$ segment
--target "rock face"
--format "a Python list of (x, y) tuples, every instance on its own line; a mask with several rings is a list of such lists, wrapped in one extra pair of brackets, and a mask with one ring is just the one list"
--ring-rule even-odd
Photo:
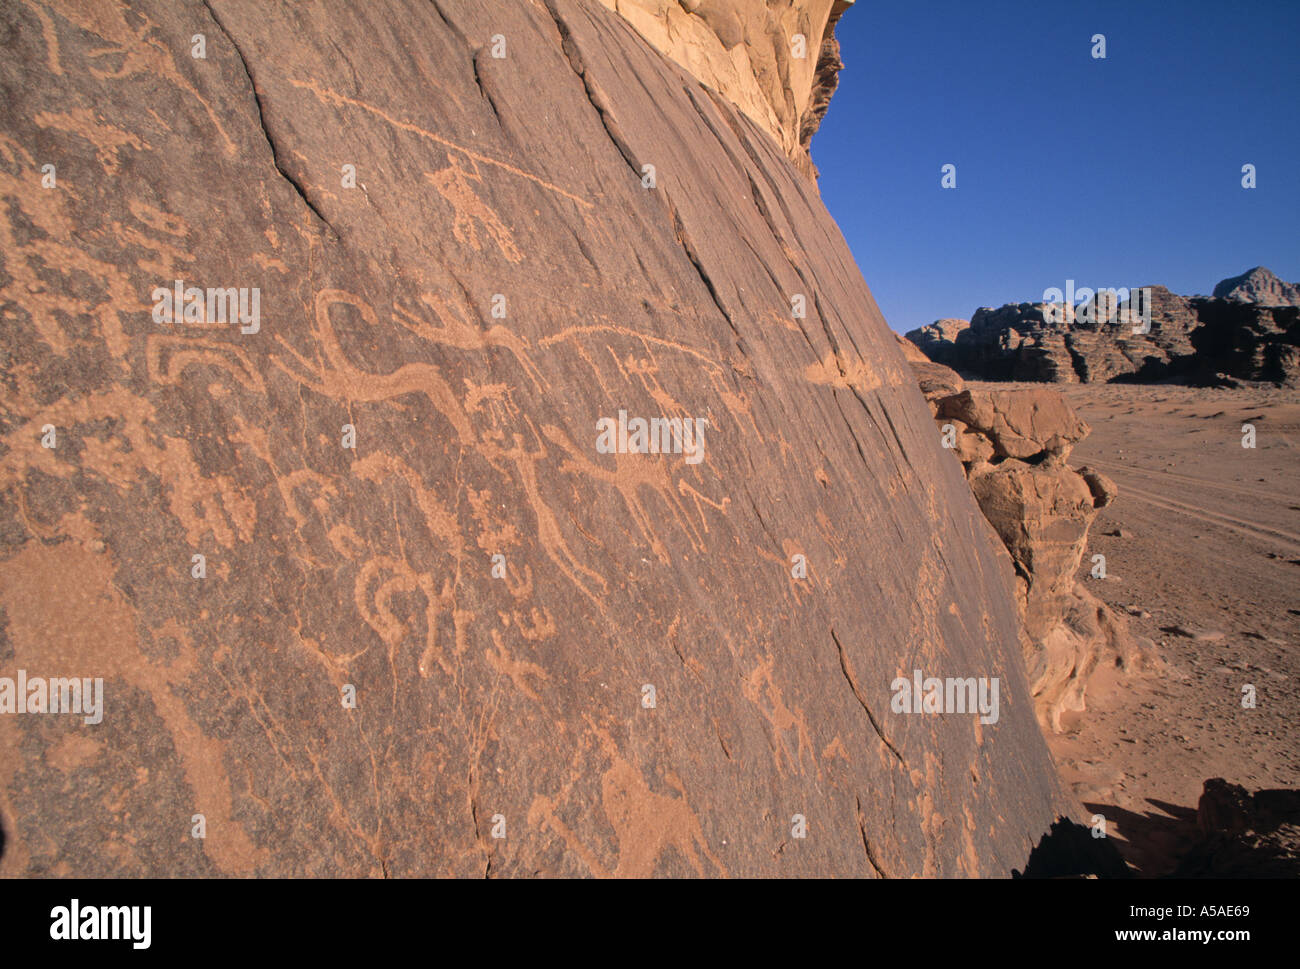
[(1265, 267), (1256, 267), (1241, 275), (1223, 280), (1214, 287), (1212, 297), (1237, 302), (1246, 302), (1269, 306), (1300, 306), (1300, 284), (1286, 283)]
[[(1218, 285), (1215, 298), (1181, 297), (1160, 286), (1147, 287), (1151, 306), (1147, 333), (1143, 315), (1134, 320), (1121, 315), (1131, 304), (1116, 304), (1112, 313), (1104, 300), (1099, 311), (1095, 299), (1071, 314), (1059, 304), (1025, 303), (978, 309), (969, 322), (947, 319), (909, 332), (906, 337), (934, 361), (949, 366), (971, 379), (1058, 382), (1155, 381), (1172, 379), (1195, 382), (1221, 382), (1225, 377), (1300, 387), (1300, 306), (1287, 304), (1289, 289), (1266, 270), (1258, 270)], [(1281, 301), (1276, 306), (1246, 300), (1249, 293)]]
[(1089, 529), (1097, 511), (1112, 502), (1118, 489), (1106, 475), (1089, 467), (1072, 468), (1066, 463), (1071, 450), (1090, 430), (1059, 393), (1046, 388), (997, 391), (966, 389), (960, 377), (937, 363), (909, 359), (948, 447), (960, 462), (983, 513), (1009, 555), (1006, 571), (1019, 608), (1023, 630), (1022, 645), (1038, 715), (1046, 730), (1060, 731), (1064, 713), (1085, 710), (1087, 681), (1102, 661), (1115, 661), (1127, 670), (1138, 670), (1151, 645), (1131, 634), (1126, 619), (1115, 614), (1075, 578), (1086, 549)]
[[(0, 436), (0, 678), (102, 678), (101, 723), (73, 714), (0, 714), (0, 819), (3, 874), (528, 875), (1007, 874), (1069, 807), (1039, 731), (1017, 645), (1019, 624), (993, 539), (832, 219), (772, 132), (648, 45), (628, 21), (592, 1), (381, 0), (293, 5), (234, 0), (70, 4), (29, 1), (0, 9), (9, 55), (0, 61), (0, 302), (4, 379)], [(893, 713), (894, 679), (928, 676), (998, 678), (1000, 715)], [(708, 423), (661, 427), (656, 454), (630, 422), (652, 418)], [(813, 35), (833, 4), (794, 4)]]

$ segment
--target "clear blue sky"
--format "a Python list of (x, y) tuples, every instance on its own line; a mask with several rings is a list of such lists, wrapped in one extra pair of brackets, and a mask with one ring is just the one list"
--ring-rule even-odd
[[(1040, 298), (1049, 286), (1130, 287), (1160, 283), (1182, 294), (1209, 293), (1217, 281), (1263, 264), (1291, 283), (1300, 280), (1300, 0), (1125, 0), (1118, 2), (959, 0), (858, 0), (836, 28), (846, 66), (812, 150), (824, 202), (838, 222), (890, 326), (901, 332), (943, 317), (969, 318), (977, 307)], [(956, 164), (957, 188), (941, 189), (941, 166)], [(1099, 32), (1106, 37), (1106, 60), (1093, 60), (1091, 37)], [(1256, 165), (1257, 188), (1241, 188), (1241, 167)]]

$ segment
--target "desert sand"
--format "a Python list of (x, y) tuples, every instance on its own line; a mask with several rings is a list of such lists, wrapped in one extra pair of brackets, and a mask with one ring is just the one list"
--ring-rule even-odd
[[(1103, 669), (1089, 686), (1087, 711), (1066, 718), (1065, 733), (1049, 739), (1065, 782), (1089, 812), (1106, 816), (1108, 830), (1130, 866), (1143, 877), (1167, 873), (1195, 834), (1195, 810), (1204, 779), (1219, 776), (1250, 789), (1295, 787), (1300, 779), (1300, 747), (1294, 726), (1300, 714), (1300, 669), (1300, 472), (1300, 397), (1293, 389), (1221, 389), (1113, 384), (1057, 385), (1093, 430), (1074, 452), (1072, 464), (1097, 466), (1119, 485), (1119, 497), (1096, 519), (1079, 575), (1089, 588), (1154, 643), (1154, 659), (1136, 676)], [(1095, 554), (1105, 555), (1106, 579), (1091, 578)], [(1255, 427), (1256, 447), (1242, 447), (1244, 423)], [(1255, 709), (1243, 708), (1243, 686), (1255, 687)]]

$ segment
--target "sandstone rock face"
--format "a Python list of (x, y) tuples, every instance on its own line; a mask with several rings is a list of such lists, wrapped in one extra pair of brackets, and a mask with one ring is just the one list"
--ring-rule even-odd
[(1286, 283), (1265, 267), (1256, 267), (1243, 274), (1223, 280), (1214, 287), (1212, 297), (1237, 302), (1247, 302), (1270, 306), (1300, 306), (1300, 284)]
[(1197, 350), (1196, 361), (1210, 361), (1206, 369), (1233, 378), (1252, 381), (1266, 381), (1288, 387), (1300, 387), (1300, 306), (1269, 306), (1224, 300), (1192, 301), (1202, 325), (1190, 335)]
[[(1008, 874), (1068, 805), (1039, 731), (1017, 644), (1019, 624), (993, 539), (832, 219), (771, 132), (648, 45), (629, 23), (595, 2), (435, 0), (269, 4), (254, 0), (29, 3), (0, 9), (9, 56), (0, 61), (0, 309), (4, 370), (0, 422), (0, 676), (102, 678), (101, 723), (66, 714), (0, 714), (0, 819), (3, 874), (523, 875)], [(917, 669), (927, 676), (999, 678), (1000, 716), (892, 713), (892, 681)], [(600, 447), (599, 422), (627, 417), (707, 421), (691, 448)], [(795, 5), (814, 36), (829, 4)]]
[(811, 140), (827, 110), (842, 66), (833, 27), (854, 0), (767, 0), (761, 4), (751, 0), (599, 0), (626, 18), (646, 40), (705, 84), (732, 102), (750, 119), (778, 141), (797, 168), (814, 178), (816, 173), (808, 153)]
[(942, 434), (952, 434), (951, 450), (963, 467), (979, 506), (1009, 555), (1007, 580), (1016, 596), (1022, 623), (1022, 644), (1038, 715), (1046, 729), (1060, 731), (1064, 713), (1085, 710), (1087, 682), (1100, 663), (1115, 660), (1128, 670), (1139, 669), (1151, 645), (1130, 633), (1126, 619), (1117, 615), (1075, 579), (1086, 548), (1089, 529), (1097, 511), (1113, 501), (1118, 489), (1106, 475), (1090, 467), (1072, 468), (1065, 462), (1074, 446), (1090, 431), (1060, 394), (1049, 389), (997, 391), (962, 389), (960, 377), (941, 378), (942, 365), (927, 361), (911, 364)]
[[(1142, 318), (1130, 319), (1119, 312), (1131, 308), (1130, 303), (1108, 305), (1094, 300), (1070, 313), (1057, 304), (1025, 303), (978, 309), (967, 326), (961, 320), (944, 320), (910, 331), (906, 336), (932, 360), (953, 368), (970, 379), (1057, 382), (1157, 381), (1171, 379), (1201, 382), (1231, 378), (1295, 386), (1300, 378), (1300, 307), (1246, 302), (1243, 294), (1254, 293), (1280, 300), (1290, 297), (1283, 283), (1275, 287), (1255, 270), (1241, 286), (1224, 288), (1228, 280), (1216, 287), (1216, 298), (1182, 297), (1161, 286), (1148, 287), (1151, 308), (1149, 332), (1134, 332), (1135, 328), (1145, 329)], [(1217, 298), (1220, 291), (1236, 293), (1234, 299)]]

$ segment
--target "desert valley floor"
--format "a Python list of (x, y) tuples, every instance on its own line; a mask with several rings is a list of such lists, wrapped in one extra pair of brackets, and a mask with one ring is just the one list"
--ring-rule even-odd
[[(1104, 384), (1058, 386), (1093, 430), (1072, 454), (1071, 465), (1091, 464), (1115, 479), (1121, 494), (1095, 521), (1079, 574), (1092, 590), (1155, 644), (1155, 660), (1138, 676), (1104, 670), (1092, 681), (1086, 713), (1065, 719), (1065, 732), (1050, 742), (1066, 783), (1089, 811), (1105, 815), (1125, 859), (1144, 877), (1165, 874), (1195, 832), (1195, 809), (1204, 779), (1219, 776), (1250, 789), (1295, 787), (1300, 776), (1300, 747), (1293, 727), (1300, 717), (1300, 490), (1300, 401), (1293, 389), (1222, 389)], [(1105, 555), (1106, 580), (1091, 579), (1094, 554)], [(1242, 424), (1255, 425), (1257, 447), (1242, 447)], [(1245, 685), (1255, 686), (1256, 708), (1242, 708)]]

